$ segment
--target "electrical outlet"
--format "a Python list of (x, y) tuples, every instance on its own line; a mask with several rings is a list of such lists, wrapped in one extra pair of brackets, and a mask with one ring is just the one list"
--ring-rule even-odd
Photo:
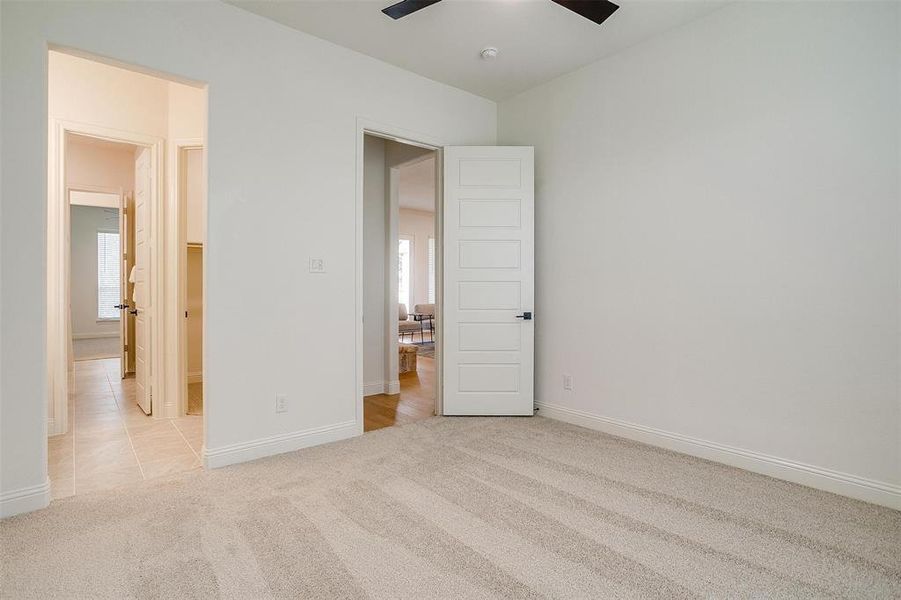
[(287, 395), (283, 394), (276, 394), (276, 398), (275, 407), (276, 413), (283, 413), (288, 411), (287, 403)]
[(325, 273), (324, 259), (320, 258), (310, 258), (309, 269), (309, 273)]
[(573, 376), (568, 374), (563, 374), (563, 386), (564, 390), (569, 391), (573, 391)]

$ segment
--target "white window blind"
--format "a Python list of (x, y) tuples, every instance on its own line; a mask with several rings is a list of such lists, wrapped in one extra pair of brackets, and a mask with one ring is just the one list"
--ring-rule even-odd
[(428, 241), (428, 301), (431, 305), (435, 303), (436, 287), (435, 258), (435, 239), (429, 236)]
[(97, 231), (97, 243), (98, 277), (97, 281), (98, 291), (98, 305), (97, 318), (104, 320), (117, 320), (120, 316), (120, 310), (114, 306), (120, 304), (120, 233)]

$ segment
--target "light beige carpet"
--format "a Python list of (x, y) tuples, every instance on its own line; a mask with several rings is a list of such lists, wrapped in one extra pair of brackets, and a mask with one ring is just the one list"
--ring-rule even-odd
[(380, 430), (355, 439), (223, 469), (187, 474), (123, 489), (59, 500), (46, 510), (1, 522), (2, 598), (393, 598), (465, 598), (896, 597), (901, 596), (901, 513), (537, 417), (533, 418), (433, 418), (410, 425)]

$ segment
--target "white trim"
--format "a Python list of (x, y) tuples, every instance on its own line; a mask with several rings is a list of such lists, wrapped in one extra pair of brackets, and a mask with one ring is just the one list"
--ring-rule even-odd
[(203, 371), (197, 371), (195, 372), (191, 372), (187, 373), (186, 379), (188, 384), (199, 383), (203, 382)]
[(247, 442), (239, 443), (212, 449), (203, 448), (202, 455), (205, 468), (216, 468), (298, 450), (304, 448), (357, 436), (357, 425), (354, 420), (290, 433), (271, 436)]
[(645, 426), (548, 403), (538, 402), (539, 415), (705, 459), (845, 496), (901, 510), (901, 486), (785, 459), (761, 453)]
[[(116, 331), (117, 332), (99, 333), (77, 333), (72, 335), (72, 339), (75, 340), (91, 339), (100, 338), (120, 338), (120, 332)], [(101, 322), (119, 322), (119, 318), (114, 320), (106, 320)]]
[(385, 394), (392, 395), (400, 393), (400, 383), (398, 379), (393, 381), (386, 381), (366, 383), (363, 387), (363, 393), (364, 397), (374, 395)]
[[(121, 192), (100, 192), (74, 189), (69, 185), (68, 194), (69, 206), (76, 206), (93, 207), (114, 209), (118, 210), (120, 208)], [(87, 197), (76, 198), (75, 194), (81, 194)], [(114, 203), (108, 198), (115, 197)], [(103, 196), (106, 198), (98, 198), (98, 196)]]
[(45, 483), (0, 494), (0, 518), (4, 518), (19, 514), (38, 510), (48, 506), (51, 499), (51, 492), (50, 479), (47, 478)]
[(383, 382), (377, 382), (365, 383), (363, 386), (363, 393), (364, 397), (382, 394), (386, 393), (386, 383), (382, 381)]

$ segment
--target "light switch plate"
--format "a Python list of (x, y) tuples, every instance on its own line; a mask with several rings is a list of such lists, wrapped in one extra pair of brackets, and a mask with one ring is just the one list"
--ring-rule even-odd
[(309, 273), (324, 273), (325, 271), (324, 259), (320, 258), (310, 258), (309, 269)]

